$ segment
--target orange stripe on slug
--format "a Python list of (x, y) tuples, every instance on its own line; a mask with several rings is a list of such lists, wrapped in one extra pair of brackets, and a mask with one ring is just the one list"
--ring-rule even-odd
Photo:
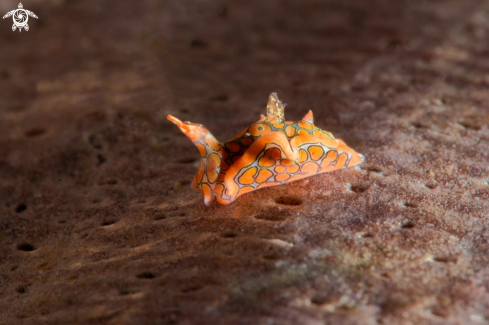
[(296, 132), (296, 128), (292, 126), (287, 126), (285, 130), (286, 134), (288, 137), (292, 137), (294, 136)]
[(345, 166), (346, 162), (348, 159), (348, 155), (345, 153), (340, 154), (340, 155), (336, 164), (336, 168), (339, 169)]
[(286, 169), (284, 166), (279, 165), (277, 166), (276, 166), (274, 170), (275, 170), (276, 173), (284, 173)]
[(310, 175), (314, 174), (317, 172), (319, 167), (317, 163), (311, 162), (306, 162), (301, 168), (301, 173), (306, 173)]
[(308, 122), (304, 121), (299, 121), (297, 124), (301, 127), (305, 129), (312, 130), (313, 128), (312, 124)]
[(294, 164), (294, 162), (290, 160), (286, 159), (283, 159), (279, 162), (283, 165), (286, 166), (290, 166)]
[(208, 206), (211, 204), (214, 197), (212, 191), (211, 187), (205, 183), (203, 183), (202, 186), (202, 188), (204, 196), (204, 201), (207, 206)]
[(275, 159), (272, 159), (270, 156), (266, 155), (259, 159), (258, 163), (260, 167), (269, 167), (275, 165)]
[(266, 169), (261, 169), (257, 177), (256, 178), (256, 182), (258, 183), (262, 183), (268, 180), (273, 174), (272, 172)]
[(265, 153), (266, 156), (269, 156), (274, 159), (277, 160), (281, 158), (281, 153), (279, 149), (275, 148), (270, 148), (272, 149), (268, 149)]
[(239, 179), (239, 183), (244, 184), (252, 184), (254, 181), (254, 175), (255, 175), (257, 171), (257, 167), (252, 167), (244, 172), (243, 174)]
[(224, 191), (224, 187), (223, 184), (216, 184), (214, 187), (214, 191), (217, 195), (222, 196)]
[(322, 161), (320, 166), (322, 169), (322, 171), (329, 171), (332, 169), (327, 169), (326, 168), (332, 164), (337, 158), (338, 154), (336, 150), (329, 150), (326, 155), (326, 156)]
[(225, 150), (221, 150), (221, 156), (223, 160), (227, 160), (229, 157), (229, 153)]
[(286, 182), (288, 183), (298, 180), (305, 178), (310, 176), (311, 175), (307, 175), (297, 174), (293, 176)]
[(225, 174), (221, 172), (222, 173), (219, 173), (217, 180), (217, 182), (223, 182), (225, 178)]
[(234, 141), (229, 143), (228, 143), (225, 145), (226, 147), (229, 151), (234, 153), (239, 151), (241, 147), (239, 143)]
[(245, 186), (247, 187), (240, 188), (238, 194), (238, 196), (252, 191), (256, 189), (255, 188), (250, 186)]
[(334, 171), (338, 169), (340, 169), (335, 166), (336, 165), (331, 165), (327, 167), (322, 170), (322, 172), (329, 172)]
[(203, 162), (201, 161), (199, 168), (195, 176), (196, 183), (199, 184), (203, 181), (202, 180), (205, 170), (205, 166)]
[(298, 172), (299, 170), (299, 165), (294, 165), (289, 167), (288, 167), (286, 171), (286, 172), (290, 174), (294, 174)]
[(203, 145), (199, 143), (195, 145), (197, 146), (197, 147), (201, 156), (201, 157), (205, 157), (206, 155), (206, 150), (204, 146), (205, 145)]
[(315, 161), (319, 160), (324, 153), (324, 151), (322, 147), (318, 146), (310, 146), (308, 149), (308, 150), (310, 154), (311, 159)]
[(229, 169), (230, 165), (227, 163), (223, 161), (221, 163), (220, 170), (222, 171), (226, 171)]
[(282, 182), (266, 182), (268, 183), (263, 183), (257, 186), (259, 187), (256, 188), (261, 188), (273, 186), (282, 184), (280, 183)]
[(300, 149), (300, 153), (299, 160), (298, 159), (297, 163), (301, 163), (307, 160), (308, 158), (307, 152), (303, 149)]
[(249, 137), (245, 137), (240, 139), (241, 144), (245, 146), (250, 146), (253, 142), (254, 141), (253, 138)]
[(336, 160), (337, 156), (338, 156), (338, 152), (335, 150), (331, 150), (329, 151), (328, 152), (326, 158), (332, 161)]
[(207, 177), (210, 183), (214, 183), (217, 180), (218, 176), (217, 170), (220, 165), (220, 159), (218, 155), (214, 153), (214, 154), (209, 155), (207, 159)]
[(275, 178), (277, 181), (281, 182), (285, 181), (290, 178), (290, 175), (288, 174), (278, 174)]

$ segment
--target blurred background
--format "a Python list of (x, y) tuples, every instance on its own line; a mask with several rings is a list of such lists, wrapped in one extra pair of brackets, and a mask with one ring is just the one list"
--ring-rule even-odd
[[(0, 324), (486, 324), (489, 320), (487, 221), (489, 206), (489, 92), (488, 62), (489, 1), (424, 0), (302, 1), (253, 1), (149, 0), (135, 1), (28, 0), (21, 4), (39, 17), (28, 17), (29, 31), (12, 31), (12, 16), (0, 21)], [(297, 120), (312, 109), (317, 126), (329, 131), (366, 157), (364, 165), (246, 194), (230, 206), (204, 206), (202, 195), (189, 187), (198, 165), (198, 150), (165, 116), (169, 114), (204, 125), (221, 141), (227, 141), (265, 113), (269, 92), (276, 92), (286, 106), (286, 120)], [(0, 15), (18, 8), (18, 1), (1, 0)]]

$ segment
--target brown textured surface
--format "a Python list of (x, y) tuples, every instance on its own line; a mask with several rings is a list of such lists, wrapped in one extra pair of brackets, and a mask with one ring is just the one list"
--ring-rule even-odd
[[(489, 1), (390, 1), (386, 0), (344, 1), (235, 1), (210, 3), (198, 1), (39, 1), (23, 5), (37, 14), (40, 20), (30, 19), (30, 32), (11, 32), (11, 20), (0, 23), (0, 324), (417, 324), (485, 324), (489, 322), (488, 218), (489, 214), (489, 74)], [(196, 168), (197, 150), (165, 117), (167, 113), (206, 125), (218, 139), (227, 140), (264, 114), (267, 96), (273, 90), (287, 103), (286, 118), (295, 121), (312, 108), (318, 126), (330, 131), (367, 157), (361, 168), (344, 170), (246, 194), (230, 206), (204, 207), (202, 195), (188, 188)], [(2, 15), (18, 5), (11, 0), (1, 2)]]

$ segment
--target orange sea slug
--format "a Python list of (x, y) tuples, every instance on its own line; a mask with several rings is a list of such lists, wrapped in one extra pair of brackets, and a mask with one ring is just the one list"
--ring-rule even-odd
[(365, 158), (345, 144), (341, 139), (337, 139), (329, 132), (322, 130), (314, 125), (312, 111), (308, 112), (301, 121), (293, 122), (284, 121), (284, 109), (286, 104), (282, 104), (275, 93), (271, 93), (267, 105), (267, 116), (261, 115), (261, 119), (252, 124), (239, 134), (225, 143), (221, 143), (202, 125), (189, 122), (183, 122), (168, 114), (168, 119), (178, 126), (194, 143), (198, 147), (201, 158), (200, 166), (191, 185), (205, 195), (205, 203), (208, 207), (216, 197), (220, 204), (229, 204), (241, 195), (260, 188), (283, 184), (321, 173), (328, 172), (362, 163)]

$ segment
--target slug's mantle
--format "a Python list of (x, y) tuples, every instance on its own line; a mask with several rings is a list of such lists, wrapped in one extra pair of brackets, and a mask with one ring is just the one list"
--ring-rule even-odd
[(232, 139), (222, 144), (202, 125), (189, 122), (183, 122), (168, 114), (168, 119), (179, 127), (193, 142), (199, 150), (201, 158), (201, 163), (192, 183), (193, 187), (199, 189), (204, 195), (205, 204), (209, 206), (216, 197), (220, 204), (231, 204), (239, 196), (254, 190), (270, 186), (280, 185), (317, 174), (357, 165), (363, 162), (365, 158), (348, 146), (340, 139), (336, 139), (331, 133), (316, 127), (313, 122), (313, 114), (310, 110), (301, 121), (294, 122), (284, 121), (284, 109), (286, 104), (282, 104), (275, 93), (271, 93), (267, 105), (267, 116), (261, 115), (261, 119), (252, 124)]

